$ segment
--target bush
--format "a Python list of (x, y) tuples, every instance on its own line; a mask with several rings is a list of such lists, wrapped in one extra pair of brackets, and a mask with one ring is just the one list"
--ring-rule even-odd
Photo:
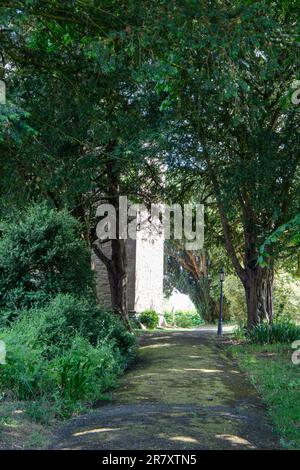
[(46, 397), (55, 404), (62, 401), (69, 406), (80, 400), (93, 401), (102, 398), (103, 392), (113, 385), (124, 366), (121, 354), (114, 346), (108, 343), (103, 343), (93, 347), (84, 337), (76, 336), (72, 339), (70, 348), (50, 360), (45, 360), (43, 347), (30, 347), (21, 343), (16, 333), (12, 331), (7, 336), (1, 335), (6, 343), (7, 353), (5, 367), (1, 367), (0, 372), (1, 381), (0, 389), (3, 394), (7, 394), (19, 400), (34, 400)]
[(0, 240), (0, 307), (1, 311), (0, 332), (0, 339), (5, 341), (7, 353), (5, 367), (0, 367), (0, 393), (4, 396), (21, 400), (30, 400), (29, 414), (39, 420), (49, 414), (49, 409), (54, 409), (57, 415), (66, 416), (87, 401), (93, 402), (104, 397), (103, 393), (114, 384), (118, 376), (133, 357), (135, 350), (135, 336), (128, 332), (123, 322), (117, 316), (98, 307), (93, 294), (93, 277), (90, 265), (90, 252), (79, 238), (79, 228), (76, 220), (65, 211), (58, 212), (43, 205), (36, 205), (27, 210), (20, 222), (7, 222), (1, 224), (2, 236)]
[(136, 350), (136, 339), (135, 335), (127, 330), (123, 322), (116, 314), (96, 308), (96, 314), (94, 318), (94, 328), (96, 328), (92, 337), (92, 341), (109, 342), (113, 342), (120, 351), (124, 360), (127, 364), (131, 361), (135, 354)]
[[(24, 311), (20, 312), (18, 318), (12, 325), (11, 329), (4, 330), (9, 337), (17, 338), (20, 345), (29, 347), (33, 350), (37, 348), (42, 349), (42, 354), (46, 359), (50, 359), (70, 347), (73, 339), (77, 334), (82, 334), (85, 338), (89, 336), (87, 325), (88, 320), (85, 317), (85, 301), (81, 301), (69, 295), (61, 295), (56, 298), (42, 308), (35, 308), (28, 311)], [(74, 320), (73, 316), (80, 312), (81, 320), (77, 319), (78, 325)], [(93, 312), (89, 312), (91, 316)]]
[(1, 235), (0, 242), (0, 309), (7, 311), (11, 311), (10, 320), (17, 314), (16, 310), (44, 304), (58, 293), (72, 293), (76, 295), (79, 291), (81, 296), (89, 296), (93, 290), (93, 275), (90, 262), (90, 253), (84, 242), (80, 238), (80, 232), (78, 222), (66, 211), (57, 211), (44, 205), (33, 205), (20, 215), (20, 220), (4, 221), (0, 224)]
[(286, 319), (275, 322), (271, 325), (264, 323), (258, 325), (249, 331), (246, 332), (246, 337), (251, 343), (258, 344), (288, 343), (289, 344), (296, 340), (300, 340), (300, 326), (297, 325)]
[(291, 320), (298, 321), (300, 320), (300, 311), (299, 307), (300, 303), (300, 280), (295, 278), (290, 274), (282, 270), (280, 270), (275, 273), (274, 288), (274, 311), (276, 316), (284, 315), (289, 317)]
[(53, 371), (43, 356), (43, 347), (32, 348), (20, 341), (17, 335), (12, 332), (6, 334), (1, 332), (0, 338), (5, 341), (6, 347), (6, 365), (0, 367), (0, 390), (2, 395), (13, 399), (24, 400), (32, 399), (44, 395), (48, 395), (49, 391), (54, 390), (55, 386)]
[(52, 363), (57, 386), (57, 392), (62, 398), (68, 402), (72, 402), (84, 399), (92, 402), (102, 397), (104, 391), (115, 385), (116, 379), (123, 369), (123, 360), (120, 352), (115, 348), (113, 344), (103, 343), (95, 347), (89, 344), (87, 340), (81, 337), (77, 336), (73, 341), (71, 348), (62, 355), (57, 357)]
[[(83, 298), (79, 300), (69, 294), (60, 294), (44, 307), (21, 312), (18, 318), (11, 326), (0, 330), (0, 339), (5, 341), (7, 352), (5, 367), (0, 367), (0, 392), (5, 395), (9, 395), (19, 400), (37, 400), (37, 403), (47, 400), (52, 403), (58, 414), (67, 415), (72, 411), (79, 401), (94, 401), (103, 398), (103, 393), (115, 383), (118, 376), (132, 358), (135, 350), (135, 336), (127, 331), (121, 320), (111, 313), (103, 311)], [(30, 413), (39, 416), (38, 407), (34, 406)]]
[(228, 275), (225, 277), (224, 288), (224, 294), (226, 298), (229, 302), (229, 315), (230, 319), (237, 321), (239, 323), (244, 322), (247, 317), (247, 312), (245, 296), (245, 291), (241, 281), (237, 276), (233, 275)]
[(121, 353), (125, 361), (128, 361), (135, 351), (135, 336), (127, 330), (124, 324), (117, 316), (110, 312), (104, 311), (86, 299), (79, 299), (69, 294), (60, 294), (44, 307), (32, 309), (19, 314), (19, 319), (12, 324), (12, 329), (6, 331), (12, 331), (13, 335), (16, 335), (22, 343), (32, 348), (38, 347), (42, 347), (44, 356), (49, 359), (61, 353), (65, 350), (69, 349), (75, 336), (79, 335), (86, 339), (94, 346), (100, 343), (111, 342)]
[(200, 314), (195, 311), (176, 311), (174, 315), (173, 312), (166, 312), (164, 315), (166, 320), (169, 325), (176, 326), (180, 328), (194, 328), (199, 326), (205, 322), (200, 318)]
[(139, 315), (139, 321), (145, 326), (149, 329), (155, 329), (157, 326), (159, 322), (159, 317), (157, 313), (153, 310), (146, 310)]

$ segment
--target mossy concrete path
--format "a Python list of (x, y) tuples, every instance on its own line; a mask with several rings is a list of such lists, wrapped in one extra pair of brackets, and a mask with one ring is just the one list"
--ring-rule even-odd
[(102, 406), (93, 412), (71, 420), (58, 432), (51, 449), (107, 449), (111, 450), (138, 449), (150, 450), (187, 449), (275, 449), (279, 447), (264, 407), (255, 390), (245, 376), (217, 345), (214, 333), (208, 330), (198, 330), (146, 334), (141, 338), (137, 361), (121, 379), (118, 389), (114, 392), (110, 403)]

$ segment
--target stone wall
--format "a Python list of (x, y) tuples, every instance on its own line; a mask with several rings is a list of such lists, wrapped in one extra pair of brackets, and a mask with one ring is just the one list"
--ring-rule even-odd
[[(164, 237), (161, 228), (154, 224), (151, 229), (147, 228), (142, 228), (136, 235), (136, 240), (129, 239), (126, 241), (128, 264), (128, 277), (127, 298), (129, 311), (136, 312), (141, 312), (148, 309), (153, 309), (159, 313), (163, 312), (163, 274), (164, 252)], [(96, 287), (98, 300), (100, 305), (106, 308), (111, 308), (111, 297), (107, 271), (105, 266), (93, 253), (92, 258), (92, 265), (96, 275)], [(102, 244), (102, 249), (109, 258), (111, 254), (110, 243)]]
[(152, 309), (159, 313), (163, 313), (163, 291), (164, 245), (164, 237), (160, 230), (160, 229), (155, 228), (151, 231), (147, 230), (142, 230), (137, 233), (136, 248), (136, 262), (135, 293), (135, 308), (136, 312), (141, 312), (148, 309)]
[[(95, 272), (96, 286), (96, 290), (98, 301), (100, 306), (106, 308), (111, 308), (111, 299), (110, 288), (108, 279), (107, 270), (103, 262), (92, 252), (92, 268)], [(102, 250), (106, 256), (110, 257), (111, 251), (110, 243), (106, 243), (102, 245)]]

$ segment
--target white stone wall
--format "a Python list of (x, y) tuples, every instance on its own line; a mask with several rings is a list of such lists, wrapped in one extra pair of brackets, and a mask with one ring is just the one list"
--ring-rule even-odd
[[(163, 283), (164, 261), (164, 234), (160, 222), (153, 219), (150, 230), (148, 226), (144, 229), (141, 225), (141, 230), (137, 232), (136, 249), (136, 266), (135, 289), (135, 308), (136, 312), (141, 312), (148, 309), (152, 309), (159, 313), (163, 313)], [(147, 213), (143, 215), (147, 218)]]
[[(127, 291), (128, 307), (129, 311), (134, 311), (138, 313), (149, 309), (153, 309), (159, 313), (163, 312), (164, 305), (163, 294), (164, 243), (164, 235), (159, 221), (154, 221), (150, 229), (141, 226), (141, 230), (136, 233), (136, 240), (128, 239), (126, 244), (127, 248), (128, 268), (128, 286)], [(107, 272), (105, 265), (93, 254), (92, 257), (92, 265), (96, 275), (96, 287), (98, 300), (100, 305), (106, 308), (111, 308), (111, 301), (110, 290)], [(102, 249), (109, 258), (111, 254), (110, 243), (102, 245)], [(148, 214), (147, 212), (143, 214), (143, 220), (147, 220)]]

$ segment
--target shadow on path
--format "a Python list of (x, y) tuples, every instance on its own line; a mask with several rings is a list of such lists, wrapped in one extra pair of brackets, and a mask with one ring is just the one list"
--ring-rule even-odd
[(141, 338), (138, 356), (134, 366), (123, 376), (110, 404), (101, 406), (96, 411), (69, 421), (60, 431), (51, 447), (53, 449), (108, 449), (112, 450), (137, 449), (149, 450), (188, 449), (274, 449), (279, 448), (277, 439), (274, 435), (264, 407), (255, 390), (244, 375), (231, 360), (224, 355), (216, 345), (214, 336), (211, 332), (202, 330), (146, 334)]

